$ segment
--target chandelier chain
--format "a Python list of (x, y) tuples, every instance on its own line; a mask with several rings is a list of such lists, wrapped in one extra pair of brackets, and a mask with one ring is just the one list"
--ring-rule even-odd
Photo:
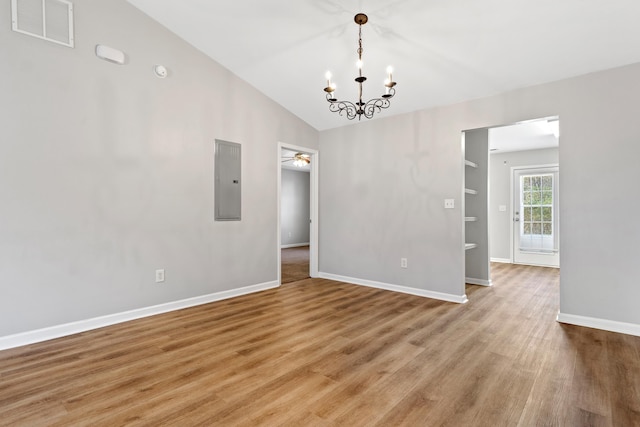
[(357, 51), (359, 59), (360, 61), (362, 58), (363, 49), (362, 44), (362, 26), (360, 23), (359, 28), (359, 47)]

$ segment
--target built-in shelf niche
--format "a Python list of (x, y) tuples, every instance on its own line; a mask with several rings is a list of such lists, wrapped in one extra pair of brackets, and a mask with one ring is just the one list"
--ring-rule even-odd
[(488, 170), (489, 154), (488, 140), (489, 136), (488, 129), (475, 129), (464, 132), (464, 222), (465, 276), (469, 283), (490, 283), (488, 236)]

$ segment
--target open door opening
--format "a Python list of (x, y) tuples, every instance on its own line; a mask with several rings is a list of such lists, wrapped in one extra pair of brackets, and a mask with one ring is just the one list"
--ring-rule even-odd
[(278, 147), (278, 159), (280, 167), (278, 172), (278, 276), (280, 284), (302, 280), (311, 277), (318, 277), (317, 216), (317, 170), (318, 154), (316, 150), (280, 143)]
[(491, 262), (497, 262), (559, 267), (559, 117), (553, 116), (506, 125), (464, 131), (462, 137), (464, 160), (464, 218), (465, 280), (466, 284), (491, 286)]
[(559, 267), (560, 249), (559, 234), (559, 176), (560, 172), (559, 155), (559, 117), (548, 117), (490, 129), (490, 249), (491, 261), (531, 265)]

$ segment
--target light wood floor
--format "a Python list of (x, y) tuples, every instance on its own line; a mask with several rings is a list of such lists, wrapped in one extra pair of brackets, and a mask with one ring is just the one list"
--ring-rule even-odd
[(309, 246), (304, 246), (300, 247), (297, 247), (281, 249), (281, 283), (288, 283), (309, 278), (310, 250)]
[(142, 425), (433, 426), (640, 426), (640, 338), (556, 323), (558, 306), (558, 270), (497, 264), (493, 266), (493, 288), (467, 286), (470, 303), (461, 305), (318, 279), (287, 284), (278, 289), (131, 322), (44, 343), (0, 352), (0, 425)]

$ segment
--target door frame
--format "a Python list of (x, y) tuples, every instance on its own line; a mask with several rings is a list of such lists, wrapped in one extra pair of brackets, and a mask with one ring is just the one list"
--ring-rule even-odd
[(319, 276), (318, 253), (318, 236), (319, 232), (318, 221), (319, 212), (318, 205), (318, 188), (319, 154), (318, 150), (296, 145), (280, 142), (278, 142), (277, 147), (277, 250), (277, 280), (279, 285), (281, 285), (281, 199), (282, 174), (281, 157), (281, 149), (286, 149), (304, 153), (310, 155), (310, 236), (309, 273), (310, 277), (315, 278)]
[[(515, 213), (515, 172), (518, 170), (531, 170), (549, 168), (558, 168), (558, 179), (559, 181), (560, 168), (559, 163), (553, 163), (551, 164), (530, 165), (522, 166), (515, 166), (510, 168), (510, 206), (509, 210), (511, 222), (510, 233), (510, 249), (511, 263), (516, 264), (515, 259), (515, 253), (516, 249), (514, 243), (515, 236), (514, 231), (515, 226), (513, 225)], [(560, 215), (560, 196), (558, 192), (557, 197), (558, 205), (556, 207), (558, 214), (558, 219)], [(558, 190), (559, 192), (559, 182), (558, 183)], [(557, 238), (561, 238), (559, 234)], [(553, 268), (553, 266), (548, 266)]]

